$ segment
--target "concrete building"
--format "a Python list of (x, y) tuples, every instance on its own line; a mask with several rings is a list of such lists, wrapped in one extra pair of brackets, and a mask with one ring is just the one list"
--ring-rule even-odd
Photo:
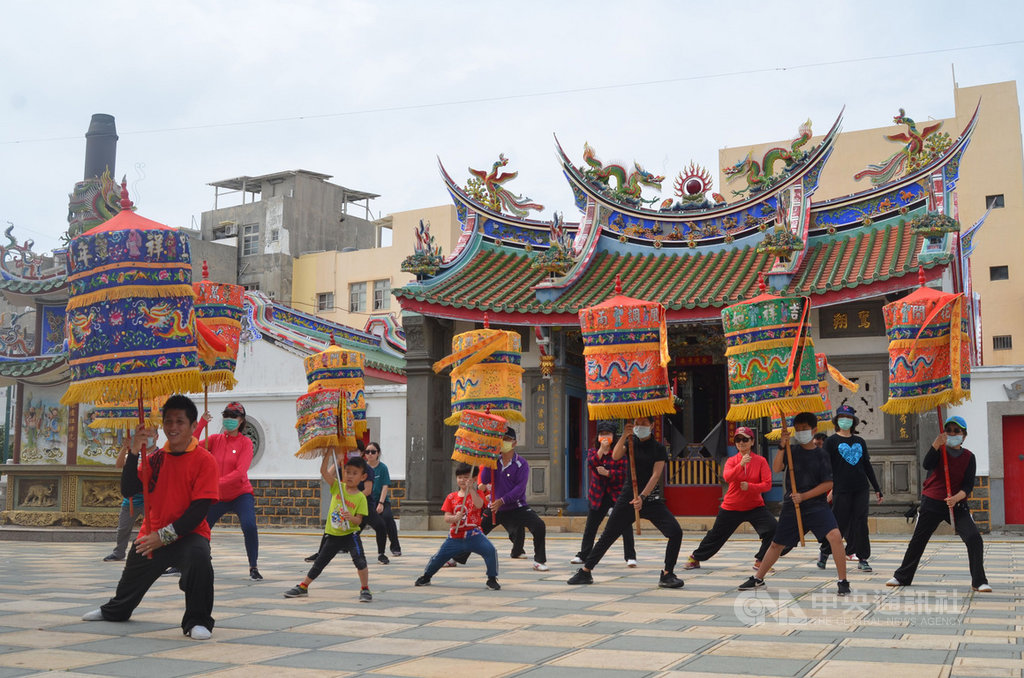
[(451, 253), (461, 234), (461, 227), (453, 204), (390, 214), (374, 223), (381, 231), (391, 230), (391, 245), (353, 251), (327, 251), (304, 254), (293, 260), (292, 285), (292, 305), (338, 323), (354, 327), (364, 327), (369, 316), (391, 313), (398, 317), (400, 309), (391, 294), (391, 289), (405, 284), (414, 277), (400, 270), (403, 259), (414, 251), (415, 231), (421, 220), (430, 225), (430, 231), (443, 253)]
[[(201, 236), (203, 240), (236, 244), (236, 282), (249, 290), (258, 290), (283, 303), (292, 304), (292, 259), (306, 253), (329, 250), (361, 250), (379, 246), (381, 242), (381, 227), (373, 223), (368, 204), (377, 194), (354, 190), (328, 182), (332, 176), (303, 170), (293, 170), (258, 176), (243, 176), (214, 182), (214, 208), (201, 215)], [(240, 198), (242, 203), (224, 206), (223, 201)], [(306, 305), (302, 310), (315, 311)]]

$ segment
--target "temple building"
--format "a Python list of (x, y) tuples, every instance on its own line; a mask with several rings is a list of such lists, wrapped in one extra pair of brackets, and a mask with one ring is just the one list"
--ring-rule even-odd
[[(983, 341), (980, 297), (971, 289), (966, 262), (976, 230), (990, 188), (983, 170), (987, 163), (1017, 167), (1003, 191), (1007, 207), (1020, 201), (1020, 129), (1015, 87), (995, 84), (991, 93), (968, 87), (956, 92), (957, 115), (950, 120), (917, 122), (895, 102), (893, 127), (841, 134), (842, 114), (816, 136), (808, 119), (787, 142), (721, 151), (720, 188), (714, 192), (712, 171), (692, 163), (673, 177), (655, 176), (638, 161), (627, 167), (603, 163), (588, 144), (579, 156), (557, 145), (557, 154), (579, 215), (544, 221), (528, 216), (541, 208), (509, 190), (504, 155), (488, 170), (473, 170), (464, 185), (441, 169), (462, 224), (462, 237), (451, 251), (441, 253), (423, 242), (407, 268), (417, 279), (393, 291), (403, 307), (409, 393), (407, 494), (402, 517), (405, 528), (426, 528), (449, 487), (453, 429), (442, 423), (451, 411), (449, 376), (432, 372), (431, 365), (451, 351), (452, 336), (484, 325), (521, 331), (523, 351), (523, 426), (518, 450), (532, 465), (528, 501), (543, 514), (586, 512), (586, 451), (595, 434), (589, 419), (578, 311), (612, 297), (617, 277), (625, 295), (665, 305), (677, 415), (665, 419), (663, 436), (678, 456), (668, 465), (665, 498), (676, 515), (714, 515), (721, 497), (717, 462), (702, 444), (724, 418), (728, 405), (727, 365), (720, 312), (725, 306), (756, 296), (760, 279), (774, 292), (811, 298), (814, 347), (860, 388), (855, 394), (833, 384), (832, 405), (848, 402), (856, 408), (886, 500), (883, 510), (899, 514), (917, 500), (924, 474), (919, 463), (936, 430), (935, 415), (886, 415), (880, 410), (888, 389), (888, 354), (881, 307), (925, 283), (969, 295), (975, 364), (981, 360)], [(984, 499), (979, 520), (988, 521), (988, 459), (975, 496)], [(959, 231), (934, 227), (959, 220)], [(986, 150), (975, 154), (974, 138), (982, 139)], [(768, 423), (750, 422), (767, 433)], [(778, 487), (767, 498), (782, 498)]]

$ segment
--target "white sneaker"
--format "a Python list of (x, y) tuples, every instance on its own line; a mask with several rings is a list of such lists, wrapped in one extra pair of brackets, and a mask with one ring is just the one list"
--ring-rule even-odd
[(638, 565), (637, 560), (633, 559), (627, 559), (626, 562), (627, 567), (632, 568), (636, 568)]
[(104, 617), (101, 609), (95, 609), (84, 614), (81, 619), (84, 621), (103, 621)]
[(192, 627), (188, 634), (193, 640), (209, 640), (212, 636), (212, 632), (204, 626), (200, 625), (197, 625)]
[(550, 568), (545, 564), (534, 561), (533, 565), (533, 569), (537, 571), (549, 571)]
[(584, 561), (580, 556), (576, 555), (570, 560), (571, 564), (582, 564), (585, 562)]
[(886, 586), (891, 587), (901, 587), (906, 585), (904, 584), (894, 577), (886, 581)]
[(988, 584), (983, 584), (977, 587), (973, 587), (973, 590), (977, 592), (989, 593), (993, 591), (992, 587)]

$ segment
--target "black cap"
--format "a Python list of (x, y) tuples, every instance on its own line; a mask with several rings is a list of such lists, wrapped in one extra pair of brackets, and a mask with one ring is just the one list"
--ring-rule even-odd
[(513, 439), (513, 440), (517, 439), (517, 435), (515, 430), (512, 426), (508, 426), (505, 432), (504, 437), (509, 437)]
[(617, 432), (618, 428), (615, 422), (604, 420), (598, 422), (596, 426), (596, 430), (598, 434), (603, 433), (611, 433), (615, 434)]

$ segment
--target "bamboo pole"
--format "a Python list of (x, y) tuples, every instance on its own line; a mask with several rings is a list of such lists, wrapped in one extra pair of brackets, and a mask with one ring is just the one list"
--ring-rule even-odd
[[(634, 436), (630, 435), (628, 439), (628, 453), (631, 477), (632, 487), (634, 499), (639, 498), (634, 449)], [(640, 508), (634, 507), (635, 513), (635, 531), (636, 535), (641, 535), (640, 514)]]

